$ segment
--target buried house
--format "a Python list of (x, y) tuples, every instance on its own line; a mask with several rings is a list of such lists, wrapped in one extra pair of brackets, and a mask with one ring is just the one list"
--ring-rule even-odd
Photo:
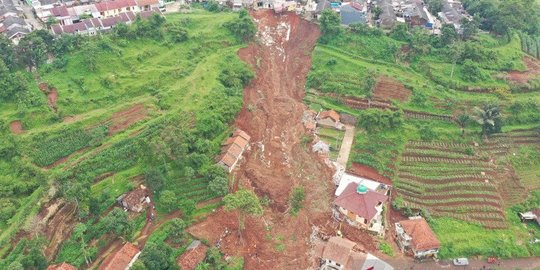
[(333, 110), (329, 110), (327, 111), (323, 111), (318, 114), (316, 118), (317, 126), (329, 128), (334, 128), (340, 130), (344, 129), (343, 125), (340, 121), (340, 114)]
[(319, 269), (323, 270), (394, 270), (392, 266), (371, 254), (367, 253), (359, 252), (355, 250), (356, 243), (353, 242), (345, 238), (334, 236), (335, 237), (330, 237), (328, 241), (324, 243), (318, 243), (315, 247), (315, 256), (319, 261)]
[(441, 245), (439, 241), (424, 218), (420, 217), (410, 217), (412, 218), (395, 223), (396, 233), (396, 240), (399, 246), (402, 251), (410, 251), (415, 258), (422, 259), (436, 256), (439, 250)]
[(223, 167), (226, 171), (230, 173), (234, 169), (238, 162), (241, 158), (243, 153), (249, 146), (249, 142), (251, 137), (242, 130), (238, 129), (233, 132), (232, 136), (228, 138), (222, 146), (222, 153), (219, 158), (218, 164)]
[(540, 208), (538, 208), (527, 212), (521, 213), (518, 214), (522, 222), (529, 221), (536, 221), (540, 226)]
[(127, 193), (122, 194), (121, 196), (116, 199), (117, 203), (127, 210), (140, 213), (150, 204), (149, 190), (145, 186), (141, 185), (141, 186)]

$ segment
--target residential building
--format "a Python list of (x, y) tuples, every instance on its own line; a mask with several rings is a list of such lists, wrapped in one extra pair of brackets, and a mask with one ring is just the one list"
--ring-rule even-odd
[(363, 5), (357, 2), (346, 2), (341, 5), (340, 10), (341, 24), (347, 26), (351, 24), (363, 24), (367, 22), (367, 9), (366, 5)]
[(62, 263), (48, 266), (47, 269), (48, 270), (77, 270), (77, 268), (70, 264), (64, 262)]
[(112, 17), (117, 16), (121, 13), (127, 12), (131, 11), (137, 13), (140, 11), (137, 2), (134, 0), (108, 0), (110, 1), (105, 1), (97, 3), (95, 5), (101, 17)]
[(434, 19), (425, 6), (421, 3), (414, 3), (409, 5), (405, 8), (403, 12), (403, 16), (405, 20), (409, 25), (414, 26), (421, 26), (432, 30), (434, 23)]
[(22, 8), (17, 0), (0, 0), (0, 33), (1, 33), (7, 36), (7, 38), (16, 43), (24, 36), (32, 31), (32, 27), (25, 21), (23, 13)]
[(322, 127), (340, 129), (340, 130), (345, 129), (343, 125), (340, 121), (340, 116), (337, 112), (333, 110), (328, 110), (330, 111), (322, 111), (316, 116), (317, 125)]
[(470, 17), (463, 7), (461, 2), (453, 0), (444, 0), (441, 12), (438, 13), (438, 15), (441, 20), (443, 24), (452, 24), (460, 33), (461, 27), (461, 23), (463, 19)]
[(177, 258), (177, 263), (182, 270), (195, 270), (198, 264), (203, 261), (206, 255), (206, 252), (209, 248), (203, 244), (198, 240), (194, 240), (187, 248), (183, 254)]
[(355, 250), (356, 243), (344, 238), (335, 236), (336, 237), (330, 237), (327, 242), (315, 244), (315, 255), (319, 262), (319, 269), (323, 270), (394, 270), (392, 266), (373, 255), (368, 253), (359, 252)]
[(536, 209), (534, 209), (530, 211), (518, 214), (522, 222), (527, 221), (536, 221), (540, 226), (540, 208)]
[(136, 246), (128, 242), (123, 245), (123, 246), (120, 250), (106, 258), (104, 262), (99, 266), (98, 270), (122, 270), (129, 269), (138, 258), (141, 252)]
[(218, 163), (220, 165), (226, 170), (230, 172), (234, 169), (238, 162), (241, 158), (243, 153), (249, 146), (250, 136), (243, 131), (238, 129), (239, 130), (234, 131), (232, 135), (222, 146), (222, 153), (220, 156)]
[(395, 223), (396, 235), (396, 240), (402, 251), (410, 252), (416, 258), (421, 259), (425, 258), (436, 257), (441, 245), (439, 241), (424, 218), (420, 217), (410, 217), (412, 218)]
[(338, 195), (334, 201), (334, 204), (337, 210), (336, 214), (338, 218), (347, 220), (350, 225), (379, 234), (384, 234), (383, 221), (384, 217), (382, 215), (384, 203), (388, 201), (388, 196), (378, 192), (371, 190), (362, 184), (357, 184), (352, 182), (348, 184), (342, 192)]
[(391, 190), (392, 186), (387, 184), (382, 183), (377, 181), (362, 177), (347, 173), (343, 171), (336, 177), (339, 177), (339, 180), (337, 188), (335, 192), (335, 196), (340, 196), (349, 184), (353, 183), (357, 185), (362, 185), (370, 190), (390, 197)]
[(156, 14), (162, 15), (161, 11), (157, 8), (153, 8), (153, 10), (149, 11), (143, 11), (136, 15), (134, 12), (127, 12), (121, 13), (117, 16), (105, 18), (89, 18), (73, 24), (64, 25), (58, 24), (51, 26), (51, 32), (56, 35), (67, 34), (91, 35), (96, 35), (97, 33), (110, 30), (120, 23), (124, 23), (129, 25), (135, 21), (138, 14), (142, 19), (146, 19), (155, 13)]
[(129, 192), (124, 194), (117, 198), (116, 202), (126, 209), (135, 212), (141, 212), (151, 203), (149, 195), (150, 193), (145, 186), (141, 185), (139, 187)]

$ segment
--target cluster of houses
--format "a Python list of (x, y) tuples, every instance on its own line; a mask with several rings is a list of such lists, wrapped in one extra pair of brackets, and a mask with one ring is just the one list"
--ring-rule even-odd
[(341, 18), (341, 24), (347, 26), (353, 24), (363, 24), (368, 22), (367, 17), (369, 12), (371, 8), (371, 0), (342, 1), (319, 0), (313, 13), (315, 18), (319, 18), (322, 11), (326, 9), (331, 9), (339, 14)]
[(29, 33), (33, 30), (32, 26), (25, 21), (23, 10), (19, 1), (15, 0), (0, 0), (0, 33), (5, 35), (9, 39), (16, 43), (24, 36)]
[(320, 260), (320, 270), (346, 270), (350, 269), (371, 270), (394, 270), (392, 266), (371, 254), (362, 252), (356, 250), (356, 243), (344, 238), (336, 236), (334, 237), (330, 237), (327, 242), (318, 243), (315, 247), (315, 258)]
[(435, 15), (430, 13), (426, 4), (421, 0), (377, 0), (377, 5), (381, 8), (382, 13), (377, 24), (384, 28), (390, 29), (398, 22), (406, 23), (412, 26), (420, 26), (433, 31), (434, 34), (440, 34), (440, 27), (444, 24), (452, 24), (459, 31), (461, 28), (461, 21), (465, 18), (472, 18), (467, 13), (459, 0), (443, 0), (442, 10)]
[(150, 16), (154, 13), (161, 14), (161, 9), (165, 4), (160, 0), (107, 0), (91, 4), (90, 0), (78, 2), (62, 2), (58, 0), (33, 0), (32, 5), (36, 15), (42, 22), (52, 24), (51, 29), (52, 33), (57, 35), (68, 34), (95, 35), (100, 32), (109, 30), (119, 23), (132, 24), (138, 15), (142, 18), (146, 18)]

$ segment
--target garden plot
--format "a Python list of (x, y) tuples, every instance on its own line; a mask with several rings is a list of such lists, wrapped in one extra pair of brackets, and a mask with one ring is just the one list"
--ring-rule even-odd
[(431, 215), (441, 217), (451, 217), (482, 225), (488, 228), (507, 228), (504, 210), (504, 200), (500, 193), (502, 183), (500, 175), (500, 169), (488, 156), (483, 154), (482, 147), (474, 147), (465, 144), (447, 143), (411, 142), (406, 145), (397, 169), (397, 174), (395, 185), (399, 196), (403, 198), (405, 205), (413, 209), (427, 209)]
[(341, 145), (344, 135), (344, 131), (336, 130), (337, 129), (324, 128), (320, 127), (318, 131), (318, 135), (323, 142), (327, 143), (330, 147), (330, 151), (329, 155), (331, 160), (336, 160), (339, 154), (340, 149)]

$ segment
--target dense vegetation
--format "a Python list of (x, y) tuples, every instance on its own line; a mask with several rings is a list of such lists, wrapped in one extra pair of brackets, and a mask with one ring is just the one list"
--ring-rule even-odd
[[(142, 269), (156, 269), (175, 265), (174, 260), (191, 241), (183, 230), (194, 216), (211, 210), (216, 204), (197, 210), (196, 203), (228, 194), (228, 177), (222, 168), (214, 165), (214, 157), (219, 154), (221, 142), (230, 134), (229, 124), (242, 106), (242, 89), (255, 75), (236, 55), (236, 51), (254, 36), (255, 27), (247, 12), (214, 14), (196, 9), (191, 15), (153, 16), (146, 20), (137, 19), (133, 25), (118, 25), (112, 33), (96, 37), (67, 36), (53, 37), (45, 31), (36, 31), (22, 39), (16, 47), (4, 38), (0, 40), (1, 102), (0, 106), (1, 134), (0, 159), (2, 207), (0, 214), (0, 268), (21, 264), (26, 269), (33, 268), (40, 269), (48, 263), (66, 261), (79, 267), (91, 264), (109, 243), (118, 238), (135, 241), (147, 221), (144, 215), (133, 217), (117, 208), (111, 209), (117, 197), (143, 183), (152, 191), (159, 217), (180, 209), (182, 217), (179, 221), (167, 222), (150, 239), (141, 257)], [(9, 240), (19, 229), (28, 228), (26, 218), (39, 211), (40, 203), (62, 199), (75, 206), (77, 224), (54, 258), (45, 258), (42, 252), (48, 241), (30, 245), (24, 240), (11, 247)], [(10, 124), (16, 120), (22, 123), (22, 135), (10, 133)], [(58, 92), (58, 99), (54, 105), (47, 97), (52, 88)], [(33, 233), (40, 234), (39, 225)]]

